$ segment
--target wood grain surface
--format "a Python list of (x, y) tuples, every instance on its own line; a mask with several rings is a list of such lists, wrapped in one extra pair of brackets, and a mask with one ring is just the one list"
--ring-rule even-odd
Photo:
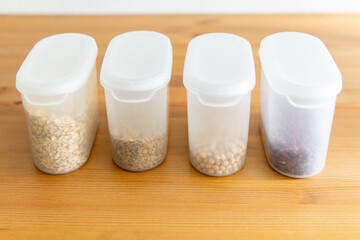
[[(88, 16), (0, 16), (0, 239), (198, 239), (360, 239), (360, 14), (347, 15), (168, 15)], [(170, 84), (169, 137), (168, 156), (165, 162), (155, 169), (140, 173), (128, 172), (120, 169), (113, 164), (111, 157), (103, 87), (99, 86), (100, 123), (93, 149), (88, 162), (77, 171), (64, 175), (46, 175), (34, 167), (29, 143), (26, 132), (25, 118), (20, 95), (15, 88), (15, 74), (33, 45), (42, 38), (61, 32), (78, 32), (88, 34), (95, 38), (99, 47), (99, 54), (97, 59), (98, 75), (107, 45), (114, 36), (132, 30), (153, 30), (169, 35), (174, 49), (173, 75)], [(305, 32), (315, 35), (324, 41), (342, 72), (344, 87), (338, 98), (326, 166), (322, 174), (306, 179), (291, 179), (278, 174), (267, 164), (259, 132), (259, 96), (260, 64), (258, 54), (259, 42), (269, 34), (288, 30)], [(189, 163), (187, 132), (186, 91), (182, 84), (182, 75), (184, 59), (188, 42), (195, 36), (209, 32), (229, 32), (245, 37), (252, 44), (256, 65), (257, 83), (252, 95), (250, 127), (247, 159), (244, 169), (229, 177), (208, 177), (194, 170)]]

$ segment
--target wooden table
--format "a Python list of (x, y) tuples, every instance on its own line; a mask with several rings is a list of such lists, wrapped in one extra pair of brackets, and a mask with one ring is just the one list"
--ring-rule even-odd
[[(208, 239), (360, 239), (360, 15), (349, 15), (225, 15), (87, 16), (0, 16), (0, 239)], [(169, 140), (168, 157), (162, 165), (150, 171), (138, 173), (128, 172), (120, 169), (113, 164), (111, 158), (103, 89), (99, 83), (100, 124), (90, 159), (81, 169), (66, 175), (45, 175), (34, 167), (26, 130), (25, 119), (20, 95), (15, 88), (15, 75), (22, 62), (34, 44), (46, 36), (64, 32), (79, 32), (91, 35), (96, 39), (99, 47), (97, 66), (99, 71), (108, 42), (116, 35), (128, 31), (141, 29), (158, 31), (170, 36), (174, 49), (174, 65), (170, 88)], [(289, 30), (307, 32), (323, 40), (331, 52), (343, 75), (344, 87), (338, 98), (326, 167), (322, 173), (309, 179), (292, 179), (279, 175), (267, 164), (259, 132), (259, 95), (260, 65), (258, 51), (260, 41), (269, 34)], [(236, 174), (226, 177), (208, 177), (194, 170), (189, 163), (187, 132), (186, 91), (182, 84), (182, 75), (184, 59), (189, 40), (200, 34), (209, 32), (229, 32), (244, 36), (252, 45), (256, 64), (257, 82), (252, 97), (250, 127), (247, 160), (244, 168)]]

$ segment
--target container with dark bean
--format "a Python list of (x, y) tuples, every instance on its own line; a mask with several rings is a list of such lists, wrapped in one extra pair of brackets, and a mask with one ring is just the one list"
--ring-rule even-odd
[(289, 32), (271, 34), (261, 42), (260, 51), (260, 58), (262, 67), (260, 100), (261, 110), (261, 130), (264, 147), (269, 164), (276, 171), (284, 175), (295, 178), (305, 178), (313, 176), (321, 172), (325, 166), (337, 95), (342, 89), (342, 79), (341, 74), (328, 50), (320, 39), (305, 33)]

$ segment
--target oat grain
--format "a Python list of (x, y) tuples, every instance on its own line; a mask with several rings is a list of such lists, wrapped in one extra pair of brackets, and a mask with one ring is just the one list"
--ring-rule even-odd
[(83, 165), (87, 160), (91, 150), (96, 131), (98, 121), (97, 112), (93, 110), (73, 116), (50, 116), (38, 114), (33, 114), (25, 110), (27, 121), (28, 131), (34, 159), (36, 167), (45, 173), (54, 174), (63, 174), (75, 170)]

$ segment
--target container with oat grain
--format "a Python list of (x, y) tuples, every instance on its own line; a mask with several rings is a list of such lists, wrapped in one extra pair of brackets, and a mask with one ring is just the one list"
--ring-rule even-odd
[(308, 34), (295, 32), (284, 32), (270, 35), (261, 42), (260, 51), (260, 58), (262, 67), (261, 86), (261, 132), (267, 159), (272, 168), (284, 175), (295, 178), (304, 178), (313, 176), (321, 172), (325, 165), (336, 100), (337, 96), (342, 88), (342, 76), (337, 66), (323, 42), (317, 38)]
[(184, 84), (187, 89), (188, 119), (188, 125), (190, 160), (194, 168), (205, 174), (213, 176), (224, 176), (232, 174), (241, 169), (245, 162), (248, 135), (251, 92), (255, 84), (255, 70), (251, 46), (248, 41), (237, 35), (222, 33), (203, 34), (195, 38), (189, 43), (184, 68)]
[(27, 121), (28, 134), (36, 167), (47, 174), (62, 174), (74, 171), (86, 163), (91, 151), (98, 123), (98, 117), (97, 94), (95, 61), (97, 56), (97, 46), (95, 40), (87, 35), (71, 33), (65, 33), (48, 37), (38, 42), (33, 48), (18, 71), (16, 78), (16, 87), (21, 93)]
[(131, 171), (144, 171), (154, 168), (163, 162), (166, 156), (167, 150), (168, 106), (168, 84), (170, 80), (172, 68), (172, 48), (170, 40), (164, 34), (148, 31), (135, 31), (122, 34), (111, 40), (105, 55), (101, 71), (101, 83), (105, 89), (106, 104), (113, 160), (119, 167)]

